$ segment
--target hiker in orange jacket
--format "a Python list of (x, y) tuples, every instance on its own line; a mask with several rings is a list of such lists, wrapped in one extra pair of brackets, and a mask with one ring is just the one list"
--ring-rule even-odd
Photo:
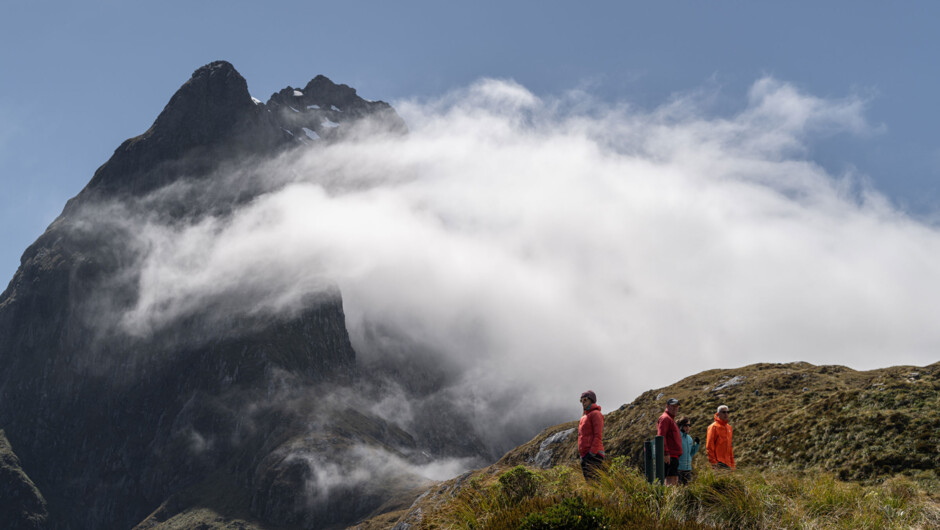
[(580, 400), (583, 410), (583, 414), (580, 420), (578, 430), (578, 449), (581, 461), (582, 472), (586, 480), (595, 482), (598, 478), (598, 470), (603, 466), (605, 455), (602, 441), (604, 421), (600, 406), (596, 404), (596, 395), (593, 391), (589, 390), (581, 394)]
[(713, 468), (718, 469), (735, 469), (735, 463), (732, 445), (732, 428), (728, 422), (730, 411), (726, 405), (720, 405), (714, 417), (716, 421), (707, 428), (706, 448), (709, 461)]

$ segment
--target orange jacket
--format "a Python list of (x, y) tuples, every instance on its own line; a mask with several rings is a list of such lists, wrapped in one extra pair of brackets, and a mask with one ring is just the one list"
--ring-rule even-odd
[(727, 422), (722, 420), (715, 414), (715, 422), (708, 427), (707, 432), (706, 446), (709, 462), (714, 465), (720, 462), (725, 464), (734, 470), (735, 466), (732, 444), (732, 428)]
[(600, 406), (596, 404), (592, 404), (588, 409), (584, 411), (579, 423), (578, 434), (578, 450), (581, 457), (583, 457), (588, 453), (604, 453), (602, 441), (603, 427), (604, 421)]

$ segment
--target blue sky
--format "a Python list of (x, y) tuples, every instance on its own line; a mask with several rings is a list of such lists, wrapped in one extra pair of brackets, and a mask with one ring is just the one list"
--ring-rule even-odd
[(940, 148), (937, 58), (940, 5), (934, 2), (891, 3), (858, 1), (798, 2), (535, 2), (282, 2), (275, 5), (236, 1), (143, 2), (111, 1), (63, 2), (10, 0), (0, 19), (0, 274), (4, 285), (13, 275), (23, 251), (60, 212), (66, 200), (76, 194), (122, 141), (146, 130), (174, 92), (197, 67), (217, 59), (229, 60), (246, 78), (253, 95), (263, 100), (286, 85), (300, 86), (319, 73), (357, 88), (363, 97), (393, 102), (437, 96), (485, 77), (514, 80), (536, 95), (554, 95), (579, 87), (604, 100), (654, 108), (676, 95), (705, 88), (716, 92), (711, 112), (732, 114), (743, 107), (747, 91), (756, 80), (768, 75), (819, 98), (859, 97), (867, 103), (864, 114), (872, 128), (864, 134), (821, 135), (807, 146), (805, 156), (836, 176), (853, 168), (904, 210), (930, 220), (940, 203)]

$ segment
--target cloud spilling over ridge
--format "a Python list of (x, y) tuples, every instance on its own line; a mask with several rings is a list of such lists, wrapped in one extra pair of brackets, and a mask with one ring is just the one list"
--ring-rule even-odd
[(595, 102), (577, 95), (542, 99), (513, 82), (486, 80), (434, 101), (396, 103), (412, 132), (404, 138), (369, 138), (315, 149), (270, 163), (261, 170), (277, 185), (227, 219), (209, 219), (185, 228), (152, 225), (141, 232), (151, 250), (143, 266), (140, 303), (122, 321), (135, 334), (163, 325), (202, 300), (250, 292), (230, 309), (239, 313), (289, 311), (331, 281), (340, 285), (353, 341), (366, 361), (383, 351), (364, 344), (366, 327), (376, 323), (408, 335), (460, 374), (447, 390), (450, 398), (477, 412), (479, 424), (508, 429), (541, 411), (568, 411), (577, 418), (579, 392), (592, 387), (606, 411), (628, 402), (641, 392), (706, 369), (762, 362), (802, 361), (844, 364), (857, 369), (936, 361), (940, 335), (932, 321), (940, 308), (940, 235), (935, 227), (914, 221), (853, 175), (831, 175), (805, 157), (821, 134), (870, 134), (862, 98), (819, 99), (769, 77), (755, 82), (739, 113), (715, 116), (699, 95), (678, 96), (652, 111)]
[(323, 503), (338, 494), (355, 495), (364, 488), (380, 490), (383, 482), (390, 482), (410, 473), (418, 485), (422, 479), (438, 481), (447, 480), (468, 468), (468, 464), (460, 459), (442, 459), (426, 465), (414, 465), (402, 458), (383, 450), (364, 445), (357, 445), (350, 448), (342, 462), (331, 461), (319, 453), (296, 451), (287, 455), (287, 461), (296, 460), (303, 461), (310, 471), (310, 476), (306, 483), (306, 496), (309, 504)]

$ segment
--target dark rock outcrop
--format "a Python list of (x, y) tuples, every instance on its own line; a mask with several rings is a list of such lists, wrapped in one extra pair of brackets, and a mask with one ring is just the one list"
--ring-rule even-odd
[(30, 478), (23, 471), (19, 460), (6, 438), (4, 431), (0, 429), (0, 519), (3, 523), (3, 527), (10, 530), (41, 528), (45, 525), (48, 513), (45, 500)]
[(404, 133), (407, 129), (403, 121), (387, 103), (379, 101), (367, 101), (358, 96), (355, 89), (343, 84), (337, 85), (324, 76), (320, 75), (311, 80), (302, 90), (288, 87), (272, 95), (267, 104), (268, 110), (276, 114), (279, 122), (286, 125), (285, 129), (300, 141), (305, 141), (316, 138), (338, 139), (347, 137), (357, 132), (356, 127), (340, 127), (341, 122), (351, 120), (361, 127), (365, 126), (367, 134), (377, 127), (381, 130), (394, 133)]

